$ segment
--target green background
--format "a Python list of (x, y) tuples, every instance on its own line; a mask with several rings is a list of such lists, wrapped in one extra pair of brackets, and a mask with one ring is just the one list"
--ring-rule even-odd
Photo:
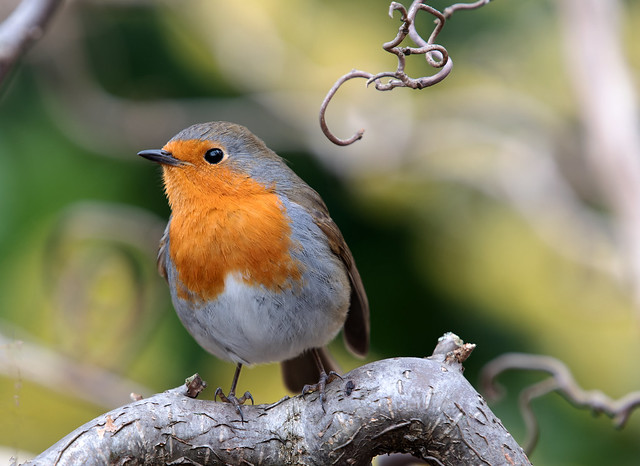
[[(138, 150), (158, 148), (183, 127), (205, 120), (230, 120), (247, 125), (322, 195), (354, 254), (371, 303), (371, 359), (430, 355), (439, 336), (449, 330), (478, 345), (464, 372), (476, 387), (481, 366), (502, 353), (518, 351), (550, 355), (565, 361), (583, 387), (619, 397), (640, 387), (638, 313), (623, 282), (570, 256), (540, 234), (540, 229), (499, 194), (504, 159), (516, 164), (507, 181), (518, 186), (531, 179), (519, 151), (563, 161), (562, 180), (575, 190), (581, 208), (606, 218), (610, 213), (594, 190), (580, 153), (581, 131), (579, 109), (565, 66), (563, 37), (555, 1), (497, 0), (477, 11), (456, 13), (438, 39), (456, 61), (452, 74), (440, 85), (420, 91), (401, 89), (382, 94), (358, 81), (346, 84), (329, 107), (328, 124), (340, 137), (365, 127), (365, 138), (349, 148), (335, 148), (320, 132), (316, 117), (324, 94), (338, 77), (353, 68), (376, 72), (395, 69), (396, 60), (380, 47), (396, 34), (399, 20), (387, 17), (388, 2), (297, 0), (231, 2), (186, 0), (178, 2), (72, 2), (58, 12), (46, 34), (2, 86), (0, 100), (0, 392), (0, 436), (8, 455), (19, 453), (21, 460), (41, 451), (84, 422), (127, 401), (131, 390), (147, 395), (179, 385), (196, 371), (213, 387), (228, 389), (234, 368), (202, 351), (180, 325), (155, 266), (156, 245), (169, 214), (157, 167), (135, 156)], [(554, 393), (533, 403), (540, 422), (540, 439), (531, 461), (547, 465), (638, 464), (640, 415), (634, 413), (625, 429), (615, 430), (608, 418), (576, 409)], [(538, 373), (509, 373), (500, 379), (508, 396), (491, 407), (518, 441), (524, 440), (525, 428), (516, 406), (518, 390), (542, 378)], [(276, 364), (245, 369), (238, 391), (250, 390), (258, 404), (275, 401), (285, 394)], [(621, 25), (628, 62), (637, 86), (640, 66), (640, 4), (625, 1)], [(339, 339), (330, 347), (346, 370), (363, 363), (347, 354)], [(408, 72), (414, 76), (433, 73), (420, 57), (408, 57)], [(421, 12), (418, 27), (428, 37), (432, 18)], [(590, 232), (566, 231), (567, 237), (580, 240)]]

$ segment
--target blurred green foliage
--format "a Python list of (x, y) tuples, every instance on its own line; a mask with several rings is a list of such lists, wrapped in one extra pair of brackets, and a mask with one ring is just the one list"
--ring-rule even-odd
[[(335, 149), (320, 134), (316, 115), (323, 95), (340, 75), (355, 67), (375, 72), (395, 68), (395, 60), (379, 47), (396, 34), (398, 22), (387, 17), (387, 1), (188, 2), (131, 5), (94, 2), (67, 4), (44, 37), (2, 88), (0, 114), (0, 332), (11, 341), (2, 347), (5, 371), (0, 378), (0, 437), (8, 448), (39, 452), (85, 421), (112, 407), (77, 399), (69, 388), (36, 383), (24, 374), (21, 341), (43, 347), (73, 363), (88, 363), (148, 387), (148, 394), (178, 385), (196, 371), (212, 386), (228, 388), (234, 366), (216, 360), (197, 346), (175, 317), (164, 283), (156, 274), (154, 250), (169, 212), (156, 168), (134, 156), (138, 150), (160, 146), (187, 121), (206, 115), (209, 120), (233, 118), (250, 126), (322, 195), (353, 251), (369, 295), (372, 313), (372, 359), (396, 356), (427, 356), (445, 330), (479, 346), (466, 365), (468, 379), (475, 384), (481, 366), (500, 353), (515, 351), (549, 354), (565, 360), (581, 384), (617, 397), (640, 386), (640, 373), (633, 358), (640, 348), (637, 317), (626, 290), (607, 275), (584, 267), (554, 249), (511, 207), (467, 179), (481, 178), (497, 145), (479, 142), (461, 126), (453, 144), (442, 146), (438, 129), (443, 122), (476, 118), (516, 138), (550, 124), (542, 117), (518, 112), (519, 94), (543, 107), (563, 125), (538, 136), (559, 152), (575, 133), (576, 112), (566, 77), (549, 72), (562, 64), (554, 2), (500, 0), (474, 12), (461, 12), (447, 26), (437, 41), (447, 47), (456, 64), (452, 75), (440, 85), (418, 93), (401, 88), (383, 96), (348, 85), (339, 93), (328, 114), (329, 125), (344, 136), (366, 121), (367, 133), (353, 148)], [(540, 442), (531, 460), (546, 465), (637, 464), (640, 415), (633, 415), (626, 429), (616, 432), (607, 418), (594, 418), (553, 394), (535, 402), (541, 429)], [(239, 389), (250, 389), (258, 403), (272, 402), (285, 394), (275, 364), (244, 370)], [(503, 380), (509, 395), (493, 408), (518, 440), (525, 436), (516, 404), (517, 390), (540, 378), (531, 374), (508, 374)], [(640, 66), (638, 32), (640, 13), (637, 3), (626, 2), (625, 25), (631, 65)], [(337, 341), (331, 348), (346, 369), (359, 365)], [(162, 112), (147, 110), (147, 121), (129, 110), (152, 102), (167, 104)], [(409, 71), (417, 75), (430, 72), (421, 61), (410, 62)], [(431, 29), (431, 17), (420, 15), (419, 31)], [(132, 128), (147, 127), (137, 140)], [(89, 113), (78, 101), (92, 102)]]

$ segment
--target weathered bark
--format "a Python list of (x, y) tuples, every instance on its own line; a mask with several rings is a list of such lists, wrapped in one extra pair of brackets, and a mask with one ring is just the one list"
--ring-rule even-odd
[(373, 362), (352, 371), (327, 386), (327, 399), (324, 412), (317, 394), (285, 398), (274, 404), (242, 407), (246, 423), (241, 422), (237, 412), (230, 404), (187, 398), (185, 386), (129, 404), (98, 417), (68, 435), (28, 464), (91, 465), (116, 464), (260, 464), (267, 465), (300, 464), (322, 465), (337, 464), (366, 465), (376, 455), (393, 452), (403, 452), (446, 465), (476, 465), (530, 464), (525, 454), (478, 394), (462, 375), (462, 366), (453, 351), (426, 358), (397, 358)]

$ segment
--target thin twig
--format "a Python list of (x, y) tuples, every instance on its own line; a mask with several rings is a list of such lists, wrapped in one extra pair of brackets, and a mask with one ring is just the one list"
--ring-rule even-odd
[(584, 390), (576, 382), (567, 366), (557, 359), (545, 356), (516, 353), (510, 353), (501, 356), (488, 363), (483, 369), (481, 376), (481, 384), (487, 397), (495, 399), (499, 397), (501, 390), (495, 379), (500, 375), (509, 370), (517, 370), (540, 371), (549, 374), (550, 378), (529, 387), (520, 396), (520, 408), (527, 427), (527, 446), (532, 449), (536, 442), (538, 434), (537, 422), (531, 408), (531, 401), (555, 390), (576, 407), (591, 409), (596, 414), (602, 413), (613, 419), (616, 428), (623, 427), (633, 410), (640, 405), (640, 391), (632, 392), (617, 400), (612, 399), (602, 392), (597, 390)]
[(44, 29), (58, 7), (62, 4), (62, 0), (23, 0), (0, 26), (0, 84), (2, 83), (15, 63), (26, 51), (31, 44), (42, 37)]
[(528, 455), (534, 450), (539, 438), (539, 428), (536, 416), (532, 408), (531, 403), (534, 399), (541, 397), (558, 389), (558, 385), (555, 379), (549, 378), (530, 386), (523, 390), (520, 394), (518, 404), (525, 423), (526, 435), (523, 448)]
[[(322, 131), (328, 139), (338, 145), (346, 146), (362, 138), (364, 130), (360, 130), (348, 139), (341, 139), (332, 134), (326, 125), (325, 116), (327, 106), (333, 96), (344, 82), (356, 77), (368, 77), (367, 85), (374, 83), (376, 90), (381, 91), (391, 90), (397, 87), (406, 87), (414, 89), (421, 89), (435, 85), (445, 79), (451, 71), (453, 64), (445, 47), (434, 43), (444, 26), (446, 19), (458, 9), (469, 9), (478, 8), (491, 0), (483, 0), (470, 4), (459, 3), (447, 8), (444, 14), (432, 7), (424, 4), (422, 0), (414, 0), (408, 10), (405, 6), (397, 2), (391, 2), (389, 9), (389, 15), (393, 18), (394, 11), (399, 11), (402, 23), (395, 38), (383, 45), (384, 50), (395, 55), (398, 61), (396, 71), (385, 71), (374, 75), (367, 72), (354, 70), (338, 79), (325, 98), (320, 109), (320, 122)], [(405, 73), (406, 56), (423, 54), (428, 65), (439, 70), (435, 75), (425, 77), (412, 78)], [(417, 14), (421, 10), (429, 13), (435, 17), (435, 26), (428, 39), (424, 40), (417, 31), (415, 25), (415, 18)], [(400, 47), (407, 36), (415, 43), (418, 47)], [(380, 81), (384, 78), (390, 78), (386, 82)]]
[(351, 79), (356, 78), (366, 78), (368, 79), (372, 77), (371, 73), (357, 70), (353, 70), (339, 78), (325, 97), (321, 106), (319, 114), (321, 129), (330, 141), (337, 145), (344, 146), (349, 145), (362, 138), (365, 129), (360, 129), (351, 137), (347, 139), (341, 139), (335, 136), (328, 128), (325, 117), (326, 109), (330, 101), (342, 84)]
[(489, 3), (492, 0), (479, 0), (472, 3), (458, 3), (450, 6), (444, 9), (443, 12), (444, 16), (448, 19), (452, 16), (455, 11), (462, 10), (470, 10), (479, 8)]
[[(392, 90), (397, 87), (408, 87), (414, 89), (420, 89), (431, 86), (443, 80), (449, 73), (451, 69), (451, 64), (433, 76), (413, 79), (404, 72), (406, 57), (412, 55), (424, 55), (427, 62), (431, 67), (442, 68), (450, 62), (447, 50), (441, 45), (433, 44), (444, 25), (445, 18), (439, 11), (419, 1), (414, 1), (408, 11), (400, 3), (392, 2), (389, 11), (391, 17), (394, 11), (400, 11), (402, 23), (395, 38), (383, 45), (383, 49), (397, 56), (398, 64), (395, 72), (382, 72), (372, 77), (367, 84), (376, 81), (376, 89), (380, 91)], [(426, 11), (436, 17), (436, 25), (427, 42), (417, 32), (415, 26), (415, 17), (419, 10)], [(400, 47), (400, 45), (408, 35), (418, 47)], [(394, 78), (385, 83), (377, 81), (384, 77)]]

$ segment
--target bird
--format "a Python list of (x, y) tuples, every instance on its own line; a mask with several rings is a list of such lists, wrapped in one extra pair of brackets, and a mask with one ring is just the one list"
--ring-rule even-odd
[(323, 409), (326, 398), (325, 387), (339, 376), (336, 365), (325, 347), (342, 330), (346, 347), (356, 356), (364, 357), (368, 353), (370, 327), (369, 306), (363, 283), (350, 250), (320, 195), (290, 169), (285, 160), (269, 149), (263, 141), (244, 126), (223, 121), (194, 124), (179, 132), (160, 149), (142, 150), (137, 155), (161, 165), (165, 193), (172, 212), (160, 243), (157, 260), (159, 273), (168, 283), (173, 305), (183, 325), (201, 347), (218, 358), (237, 365), (228, 395), (218, 388), (214, 398), (233, 404), (244, 421), (241, 405), (253, 398), (249, 391), (237, 398), (236, 388), (242, 366), (280, 361), (285, 385), (290, 391), (319, 392)]

